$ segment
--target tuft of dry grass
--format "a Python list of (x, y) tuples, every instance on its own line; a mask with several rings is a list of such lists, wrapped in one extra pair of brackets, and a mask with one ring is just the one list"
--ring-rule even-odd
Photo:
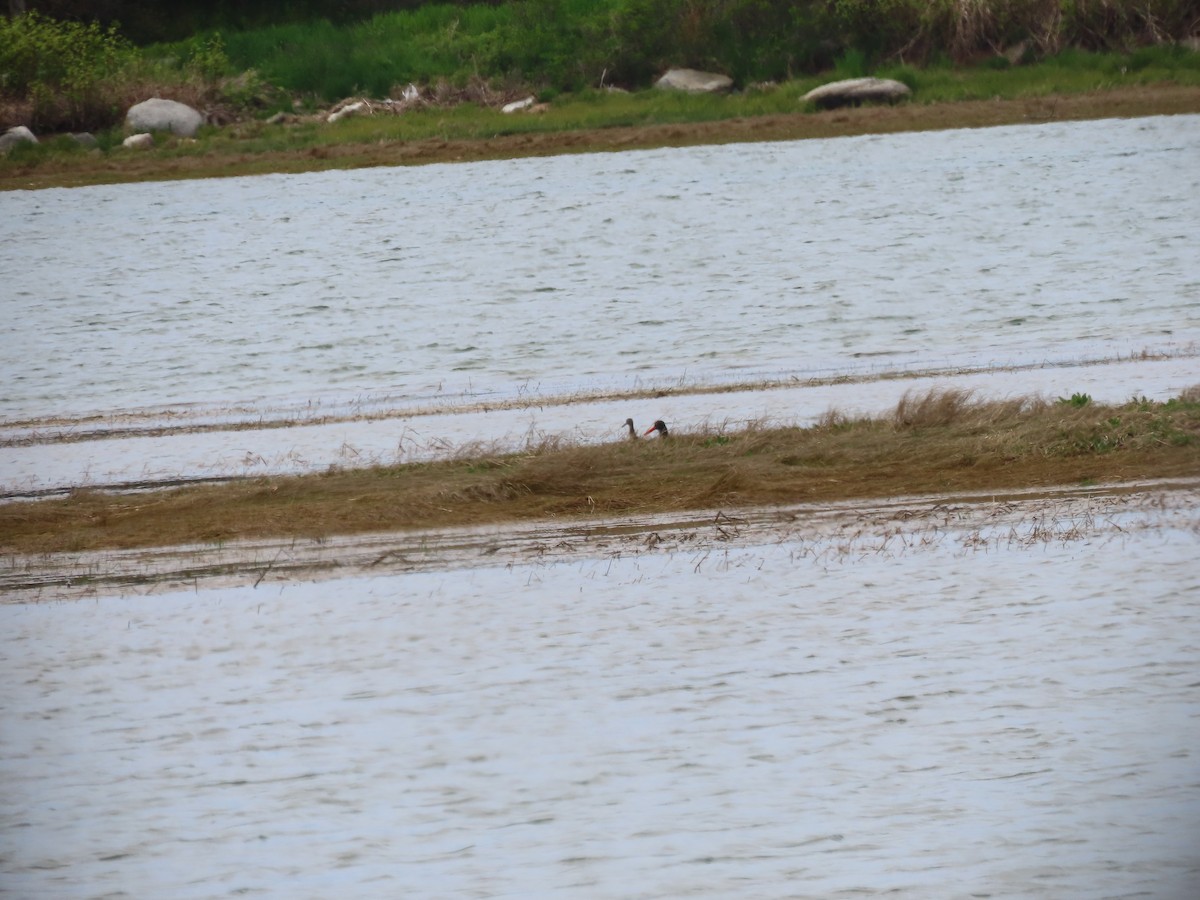
[(1200, 386), (1165, 404), (1138, 400), (1119, 406), (1073, 405), (1032, 398), (980, 402), (964, 391), (942, 391), (905, 396), (889, 416), (854, 420), (832, 410), (811, 428), (754, 426), (736, 433), (720, 426), (675, 434), (669, 440), (619, 441), (599, 446), (581, 446), (533, 434), (521, 452), (504, 454), (485, 446), (440, 462), (330, 471), (310, 476), (266, 478), (129, 495), (80, 489), (67, 498), (0, 504), (0, 552), (23, 554), (219, 542), (248, 538), (287, 537), (321, 538), (344, 534), (594, 516), (756, 506), (1200, 475), (1200, 390)]
[(1043, 412), (1049, 403), (1038, 396), (992, 401), (977, 401), (972, 391), (957, 389), (936, 389), (923, 394), (906, 392), (897, 405), (892, 417), (893, 423), (897, 430), (937, 427), (956, 425), (964, 428), (985, 429), (1001, 427), (1004, 423)]

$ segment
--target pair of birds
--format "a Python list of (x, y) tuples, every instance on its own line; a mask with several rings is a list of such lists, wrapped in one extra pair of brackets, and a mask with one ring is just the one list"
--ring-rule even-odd
[[(664, 421), (660, 419), (655, 421), (651, 427), (643, 433), (646, 434), (657, 431), (662, 439), (669, 437), (669, 431)], [(628, 430), (628, 438), (635, 441), (639, 436), (635, 428), (632, 418), (628, 418), (625, 422), (625, 426)]]

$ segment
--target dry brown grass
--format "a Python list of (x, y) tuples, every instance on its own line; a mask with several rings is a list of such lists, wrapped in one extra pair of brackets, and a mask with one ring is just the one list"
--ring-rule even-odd
[(960, 392), (906, 396), (889, 417), (853, 420), (832, 412), (813, 428), (754, 428), (730, 434), (719, 428), (673, 435), (669, 440), (621, 441), (599, 446), (570, 446), (551, 439), (517, 454), (477, 453), (441, 462), (332, 472), (312, 476), (267, 478), (133, 495), (82, 490), (65, 499), (0, 504), (0, 550), (11, 554), (206, 543), (261, 537), (323, 538), (333, 535), (432, 527), (481, 525), (525, 520), (786, 504), (791, 503), (1200, 475), (1200, 404), (1196, 400), (1081, 407), (1041, 400), (978, 402)]

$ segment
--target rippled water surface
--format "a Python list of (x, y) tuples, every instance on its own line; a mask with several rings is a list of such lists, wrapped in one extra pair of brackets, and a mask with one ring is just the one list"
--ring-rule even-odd
[(1195, 491), (1161, 496), (970, 504), (900, 503), (884, 511), (848, 508), (834, 518), (809, 511), (781, 530), (752, 529), (731, 518), (685, 531), (607, 533), (574, 547), (506, 547), (467, 570), (405, 572), (402, 555), (388, 557), (385, 575), (297, 583), (269, 573), (238, 588), (197, 586), (162, 595), (0, 606), (0, 677), (6, 685), (0, 763), (6, 801), (0, 814), (0, 872), (13, 896), (94, 897), (803, 897), (1146, 897), (1185, 900), (1200, 891), (1200, 668), (1200, 585)]
[[(1034, 897), (1144, 897), (1185, 900), (1200, 896), (1200, 500), (1195, 479), (1173, 483), (1080, 487), (1004, 497), (922, 498), (695, 518), (248, 544), (3, 559), (0, 574), (0, 892), (19, 897)], [(809, 421), (829, 407), (876, 413), (910, 387), (1163, 400), (1200, 381), (1200, 116), (1179, 117), (0, 195), (0, 493), (27, 498), (62, 489), (425, 459), (478, 439), (514, 447), (525, 433), (610, 441), (626, 414), (688, 430), (704, 422)], [(726, 394), (632, 389), (748, 381), (776, 379)]]
[(458, 390), (571, 390), (680, 378), (715, 380), (965, 363), (984, 365), (1136, 353), (1200, 339), (1200, 279), (1196, 223), (1200, 218), (1200, 116), (1176, 117), (579, 156), (486, 163), (10, 193), (0, 196), (0, 268), (4, 273), (0, 417), (12, 419), (175, 404), (382, 395), (404, 400)]

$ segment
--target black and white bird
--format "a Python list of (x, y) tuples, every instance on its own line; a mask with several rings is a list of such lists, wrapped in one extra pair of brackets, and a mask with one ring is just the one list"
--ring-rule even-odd
[(660, 438), (665, 438), (669, 437), (669, 432), (666, 424), (662, 419), (654, 421), (653, 425), (643, 434), (649, 434), (655, 431), (659, 432)]

